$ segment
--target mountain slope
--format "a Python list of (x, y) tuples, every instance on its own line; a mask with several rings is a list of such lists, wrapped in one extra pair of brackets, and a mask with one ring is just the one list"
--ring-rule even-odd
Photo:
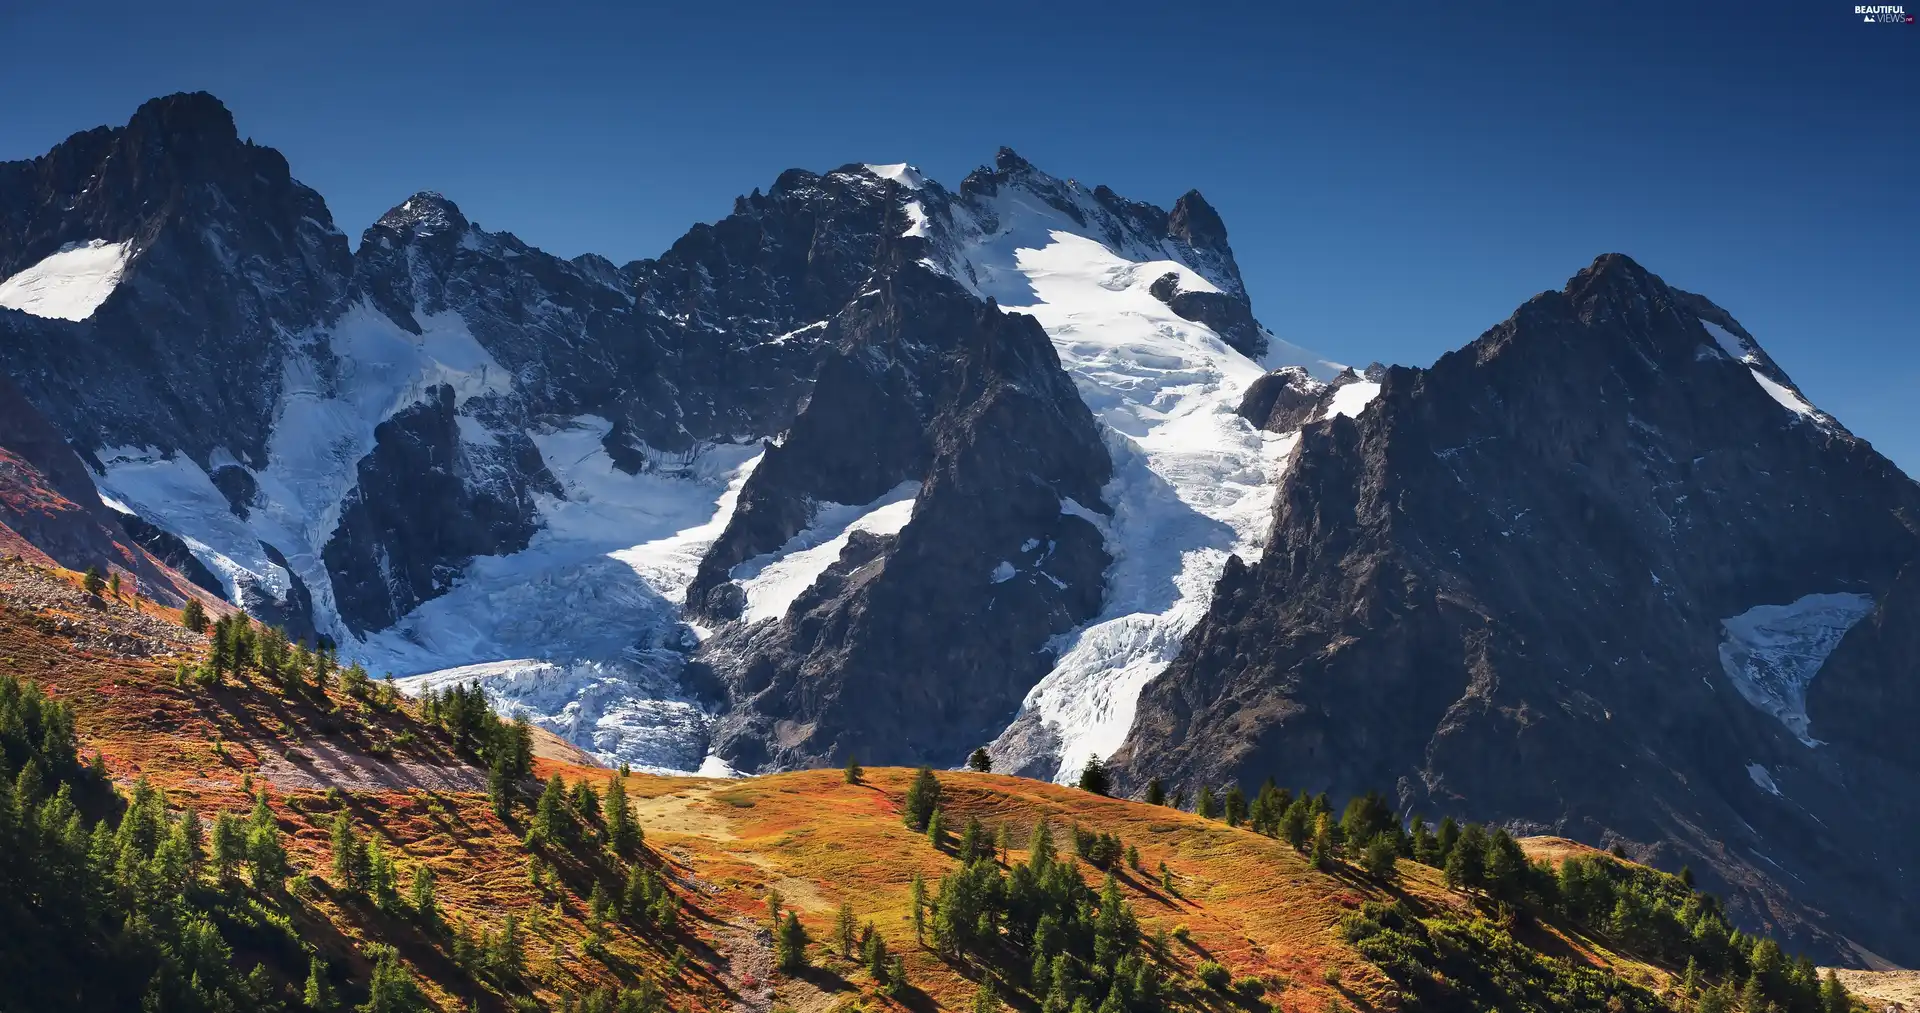
[[(853, 782), (831, 770), (732, 780), (626, 775), (544, 759), (535, 768), (558, 792), (623, 785), (644, 840), (624, 850), (611, 848), (604, 810), (535, 803), (537, 781), (508, 786), (507, 819), (499, 818), (450, 714), (334, 679), (316, 686), (310, 657), (277, 676), (248, 666), (210, 683), (176, 681), (173, 664), (205, 659), (207, 640), (176, 627), (154, 631), (120, 602), (63, 625), (82, 593), (48, 570), (0, 562), (0, 647), (8, 667), (33, 673), (50, 701), (0, 671), (0, 840), (40, 830), (12, 814), (87, 802), (68, 830), (7, 851), (6, 877), (77, 847), (82, 874), (10, 887), (0, 898), (0, 921), (22, 945), (0, 948), (0, 1004), (45, 1010), (122, 1008), (143, 1002), (184, 1010), (290, 1008), (316, 978), (349, 1005), (362, 1005), (374, 980), (411, 983), (425, 1009), (613, 1008), (616, 994), (647, 1009), (973, 1009), (983, 987), (996, 1003), (1036, 1007), (1105, 990), (1128, 1010), (1440, 1010), (1539, 1003), (1542, 985), (1568, 991), (1556, 1009), (1677, 1010), (1678, 971), (1655, 953), (1584, 929), (1550, 902), (1512, 933), (1490, 921), (1491, 899), (1446, 887), (1439, 869), (1404, 860), (1390, 873), (1362, 871), (1354, 851), (1316, 861), (1270, 836), (1199, 816), (1004, 775), (941, 773), (939, 807), (950, 827), (984, 826), (992, 855), (962, 863), (963, 836), (936, 843), (904, 823), (913, 771), (873, 768)], [(1412, 984), (1378, 946), (1380, 919), (1410, 918), (1434, 933), (1470, 933), (1478, 976)], [(186, 861), (184, 813), (212, 822), (237, 812), (254, 840), (238, 864)], [(884, 988), (865, 959), (848, 959), (836, 928), (842, 904), (900, 958), (901, 988)], [(88, 888), (103, 907), (129, 882), (142, 891), (144, 918), (98, 923), (33, 904)], [(769, 894), (808, 933), (807, 968), (777, 970), (766, 918)], [(981, 940), (955, 935), (963, 880), (1002, 883)], [(35, 776), (12, 777), (25, 745), (13, 733), (36, 719), (72, 729), (31, 744), (34, 758), (63, 759)], [(1054, 890), (1069, 894), (1074, 920), (1042, 922), (1007, 896), (1050, 905)], [(916, 932), (912, 882), (919, 877), (938, 904)], [(280, 843), (288, 868), (261, 872), (263, 835)], [(88, 825), (98, 818), (108, 830), (91, 838), (115, 860), (87, 864)], [(1035, 891), (1036, 847), (1052, 848), (1046, 891)], [(98, 792), (132, 796), (126, 812), (95, 808)], [(1645, 872), (1592, 857), (1608, 876), (1634, 881)], [(1033, 975), (1033, 948), (1064, 955)], [(424, 869), (433, 876), (429, 895), (407, 888)], [(1657, 877), (1659, 890), (1685, 892), (1676, 879)], [(50, 938), (73, 944), (40, 955)], [(1540, 853), (1564, 859), (1565, 841)]]
[[(1920, 555), (1920, 490), (1886, 460), (1809, 404), (1733, 319), (1699, 297), (1675, 291), (1624, 257), (1611, 254), (1428, 370), (1389, 369), (1365, 411), (1308, 426), (1279, 493), (1267, 556), (1227, 568), (1208, 613), (1166, 675), (1149, 686), (1120, 762), (1138, 780), (1153, 772), (1189, 784), (1278, 773), (1339, 794), (1391, 783), (1403, 808), (1484, 818), (1628, 847), (1670, 869), (1686, 863), (1729, 890), (1739, 916), (1837, 954), (1850, 941), (1900, 960), (1916, 955), (1911, 846), (1913, 756), (1884, 732), (1917, 716), (1897, 677), (1911, 563)], [(1841, 717), (1842, 701), (1877, 704), (1875, 718)], [(1813, 679), (1838, 643), (1833, 684)]]

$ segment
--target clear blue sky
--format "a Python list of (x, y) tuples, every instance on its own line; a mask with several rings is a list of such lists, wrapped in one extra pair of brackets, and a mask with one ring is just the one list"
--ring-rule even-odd
[(912, 161), (950, 185), (1006, 143), (1048, 170), (1163, 204), (1196, 186), (1223, 212), (1260, 318), (1285, 337), (1345, 361), (1431, 362), (1606, 251), (1626, 251), (1676, 285), (1706, 294), (1736, 314), (1820, 405), (1920, 475), (1920, 25), (1861, 25), (1850, 3), (1220, 3), (704, 4), (429, 2), (102, 3), (0, 3), (0, 158), (32, 157), (79, 128), (122, 122), (142, 99), (174, 90), (209, 89), (234, 109), (243, 134), (281, 149), (352, 235), (415, 189), (441, 189), (478, 221), (563, 255), (649, 256), (791, 165), (821, 170), (852, 161)]

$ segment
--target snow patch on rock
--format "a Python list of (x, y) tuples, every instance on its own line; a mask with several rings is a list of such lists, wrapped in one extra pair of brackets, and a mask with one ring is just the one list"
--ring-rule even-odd
[(1378, 396), (1382, 386), (1376, 382), (1362, 380), (1344, 385), (1336, 389), (1327, 406), (1323, 418), (1332, 418), (1338, 416), (1356, 417)]
[(119, 285), (132, 253), (132, 241), (112, 243), (96, 239), (83, 244), (69, 244), (57, 252), (0, 282), (0, 306), (19, 310), (39, 317), (79, 321), (89, 318)]
[(1721, 622), (1724, 636), (1718, 651), (1723, 670), (1742, 697), (1759, 710), (1776, 718), (1804, 744), (1810, 747), (1821, 744), (1811, 736), (1805, 705), (1805, 691), (1834, 648), (1851, 627), (1871, 612), (1874, 604), (1871, 596), (1855, 593), (1809, 594), (1787, 605), (1758, 605)]
[(735, 566), (729, 577), (742, 585), (747, 601), (743, 622), (754, 623), (783, 616), (791, 605), (838, 558), (854, 530), (880, 535), (897, 534), (910, 521), (921, 483), (905, 481), (867, 505), (819, 504), (811, 524), (775, 551), (757, 556)]
[(1825, 422), (1823, 415), (1793, 388), (1767, 375), (1759, 368), (1763, 361), (1758, 349), (1752, 343), (1714, 323), (1702, 320), (1702, 325), (1726, 355), (1748, 366), (1752, 378), (1772, 399), (1791, 412), (1817, 422)]

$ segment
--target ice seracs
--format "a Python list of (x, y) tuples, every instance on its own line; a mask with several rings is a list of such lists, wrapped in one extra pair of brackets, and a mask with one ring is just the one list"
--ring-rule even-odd
[(586, 415), (536, 438), (536, 445), (567, 496), (541, 499), (543, 527), (521, 553), (475, 559), (454, 589), (416, 608), (395, 625), (351, 649), (374, 669), (417, 673), (397, 681), (407, 693), (472, 681), (482, 687), (501, 714), (524, 712), (530, 720), (611, 763), (625, 761), (645, 770), (689, 771), (702, 764), (709, 713), (681, 689), (680, 673), (698, 637), (680, 622), (679, 603), (706, 547), (723, 530), (747, 477), (759, 460), (758, 446), (703, 446), (677, 471), (628, 474), (615, 468), (601, 443), (612, 423)]
[(132, 253), (132, 241), (113, 243), (97, 239), (86, 243), (69, 245), (0, 282), (0, 306), (19, 310), (36, 316), (74, 321), (86, 320), (99, 308), (118, 286)]

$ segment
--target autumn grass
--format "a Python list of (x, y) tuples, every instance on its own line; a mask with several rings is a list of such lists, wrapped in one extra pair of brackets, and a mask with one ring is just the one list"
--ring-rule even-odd
[[(433, 869), (445, 920), (497, 932), (511, 912), (526, 932), (526, 987), (545, 1005), (597, 985), (631, 984), (643, 977), (663, 983), (676, 1010), (733, 1009), (744, 983), (740, 947), (758, 945), (769, 891), (777, 891), (818, 942), (830, 938), (836, 910), (845, 901), (903, 957), (912, 989), (898, 1001), (879, 994), (861, 967), (815, 945), (816, 972), (775, 982), (775, 1003), (801, 1013), (855, 1009), (969, 1010), (980, 969), (944, 960), (914, 937), (909, 889), (917, 873), (933, 892), (958, 861), (903, 825), (901, 810), (912, 770), (874, 767), (852, 784), (836, 769), (733, 780), (629, 774), (624, 784), (647, 843), (642, 860), (668, 876), (682, 902), (681, 930), (671, 937), (616, 922), (604, 956), (587, 954), (587, 898), (595, 882), (617, 897), (622, 883), (618, 865), (592, 847), (531, 848), (525, 844), (524, 799), (512, 822), (502, 822), (479, 791), (294, 789), (270, 780), (264, 763), (322, 742), (348, 753), (374, 751), (419, 764), (460, 765), (444, 735), (422, 724), (406, 702), (389, 711), (333, 691), (289, 690), (254, 675), (216, 688), (174, 684), (174, 659), (146, 660), (83, 652), (55, 632), (55, 619), (0, 603), (0, 668), (34, 679), (77, 709), (85, 753), (100, 752), (117, 781), (146, 777), (177, 807), (244, 812), (250, 791), (266, 788), (295, 868), (296, 924), (303, 939), (365, 977), (361, 949), (372, 940), (396, 945), (440, 1010), (505, 1009), (505, 999), (450, 961), (448, 938), (333, 887), (329, 826), (341, 810), (396, 861), (403, 888), (417, 866)], [(1167, 947), (1152, 954), (1171, 984), (1172, 1006), (1209, 1013), (1397, 1009), (1394, 986), (1343, 941), (1337, 926), (1365, 902), (1403, 900), (1429, 914), (1474, 907), (1433, 869), (1404, 860), (1393, 883), (1378, 882), (1340, 863), (1323, 872), (1283, 842), (1186, 813), (1001, 774), (942, 772), (943, 808), (954, 838), (969, 818), (1010, 831), (1010, 863), (1023, 861), (1036, 822), (1050, 828), (1060, 857), (1073, 859), (1072, 826), (1113, 834), (1140, 853), (1138, 870), (1116, 866), (1117, 879), (1150, 941), (1164, 934)], [(1513, 930), (1540, 951), (1650, 979), (1664, 974), (1552, 926), (1528, 923)], [(615, 774), (550, 736), (541, 740), (534, 772), (604, 786)], [(1202, 960), (1224, 964), (1234, 980), (1259, 979), (1264, 996), (1214, 993), (1194, 980)], [(1591, 850), (1559, 839), (1528, 839), (1529, 853), (1556, 860)], [(531, 866), (554, 868), (558, 882), (536, 887)], [(679, 975), (671, 970), (676, 947), (690, 955)], [(1082, 874), (1096, 887), (1104, 872), (1083, 864)]]

